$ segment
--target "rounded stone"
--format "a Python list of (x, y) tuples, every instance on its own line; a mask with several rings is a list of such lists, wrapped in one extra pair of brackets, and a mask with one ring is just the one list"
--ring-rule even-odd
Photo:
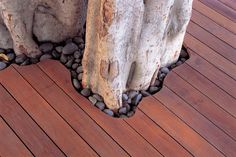
[(81, 84), (80, 83), (77, 79), (73, 79), (73, 81), (72, 81), (75, 88), (78, 90), (81, 88)]
[(179, 66), (184, 63), (182, 61), (178, 61), (176, 64), (176, 66)]
[(39, 59), (37, 58), (30, 58), (30, 62), (33, 64), (35, 64), (39, 62)]
[(47, 59), (51, 59), (53, 57), (49, 54), (45, 54), (40, 57), (40, 61), (47, 60)]
[(170, 72), (168, 68), (166, 67), (164, 67), (160, 69), (162, 73), (168, 74)]
[(105, 104), (102, 102), (97, 102), (96, 105), (100, 110), (104, 110), (105, 108)]
[(130, 91), (128, 95), (129, 98), (131, 99), (135, 97), (137, 94), (138, 96), (138, 92), (136, 91)]
[(8, 65), (4, 62), (1, 62), (0, 60), (0, 70), (2, 70), (6, 68), (7, 66)]
[(78, 74), (83, 72), (83, 67), (81, 66), (79, 66), (76, 71)]
[(43, 44), (39, 46), (40, 51), (45, 52), (43, 53), (48, 53), (53, 50), (53, 44), (51, 43), (43, 43)]
[(75, 59), (75, 61), (73, 62), (77, 63), (81, 63), (81, 59)]
[(79, 81), (82, 81), (83, 75), (83, 73), (80, 73), (77, 77)]
[(17, 64), (20, 64), (24, 62), (27, 58), (28, 57), (24, 54), (20, 54), (22, 55), (18, 55), (15, 59), (15, 63)]
[(7, 55), (9, 63), (10, 62), (12, 62), (15, 58), (17, 56), (13, 53), (8, 53)]
[(63, 47), (62, 52), (63, 54), (68, 55), (72, 54), (73, 53), (79, 49), (77, 45), (75, 43), (71, 42), (67, 44), (65, 45), (67, 46)]
[(129, 98), (127, 94), (123, 93), (122, 96), (122, 100), (124, 101), (128, 101)]
[(161, 73), (158, 77), (159, 80), (162, 81), (163, 81), (166, 75), (165, 73)]
[(60, 58), (61, 54), (60, 56), (60, 52), (59, 54), (56, 50), (53, 50), (52, 53), (53, 58), (57, 59)]
[(142, 99), (142, 94), (139, 94), (132, 99), (132, 104), (136, 105), (135, 106), (139, 104), (139, 103)]
[(127, 111), (127, 107), (121, 107), (118, 111), (119, 114), (127, 114), (128, 110)]
[(74, 70), (78, 68), (79, 64), (77, 63), (73, 63), (72, 65), (72, 69), (74, 69)]
[(183, 62), (185, 62), (187, 60), (184, 58), (179, 59)]
[(91, 94), (91, 90), (88, 88), (84, 88), (81, 92), (82, 95), (86, 97), (90, 96)]
[(72, 70), (71, 73), (71, 77), (73, 78), (77, 78), (77, 73), (76, 72)]
[(30, 58), (26, 58), (26, 60), (22, 63), (19, 65), (23, 66), (28, 65), (32, 62), (30, 62)]
[(100, 95), (96, 94), (94, 94), (93, 97), (99, 101), (102, 102), (103, 100), (103, 99)]
[(76, 59), (81, 58), (82, 54), (80, 51), (75, 51), (74, 54), (74, 56)]
[(180, 58), (187, 58), (188, 56), (188, 54), (186, 50), (182, 49), (180, 53)]
[(73, 59), (70, 60), (69, 59), (65, 65), (67, 68), (71, 68), (73, 63)]
[(143, 96), (144, 97), (150, 96), (151, 94), (144, 90), (142, 90), (141, 93)]
[(103, 112), (111, 116), (114, 116), (114, 112), (112, 110), (108, 109), (104, 109)]
[(63, 46), (58, 46), (55, 48), (58, 53), (61, 53), (63, 48)]
[(97, 103), (97, 99), (92, 96), (91, 96), (88, 98), (93, 105), (95, 105)]
[(84, 41), (82, 37), (74, 37), (73, 41), (78, 44), (84, 43)]
[(161, 81), (157, 79), (156, 78), (154, 85), (155, 86), (160, 86), (161, 85)]
[(132, 117), (134, 115), (134, 111), (131, 111), (127, 113), (128, 118), (129, 117)]
[(61, 63), (65, 64), (68, 60), (66, 56), (65, 55), (61, 55), (60, 59)]
[(154, 86), (152, 86), (149, 88), (149, 92), (152, 94), (153, 94), (159, 91), (159, 88)]

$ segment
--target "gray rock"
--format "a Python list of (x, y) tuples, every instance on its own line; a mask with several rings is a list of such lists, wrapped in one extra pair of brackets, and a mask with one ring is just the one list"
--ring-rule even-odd
[(28, 57), (24, 54), (20, 54), (22, 55), (18, 55), (15, 59), (15, 63), (17, 64), (20, 64), (24, 62), (27, 58)]
[(123, 93), (122, 95), (122, 99), (123, 101), (127, 101), (129, 98), (127, 94)]
[(61, 55), (60, 59), (61, 63), (65, 64), (68, 60), (66, 56), (65, 55)]
[(156, 78), (154, 85), (155, 86), (160, 86), (161, 85), (161, 81), (157, 79)]
[(149, 92), (152, 94), (153, 94), (159, 91), (159, 88), (154, 86), (152, 86), (149, 88)]
[(59, 53), (55, 50), (53, 50), (52, 53), (53, 58), (57, 59), (60, 58), (61, 54)]
[(35, 64), (39, 62), (39, 59), (37, 58), (30, 58), (30, 62), (33, 64)]
[(43, 44), (39, 46), (39, 48), (42, 52), (47, 53), (48, 53), (53, 50), (53, 44), (51, 43), (43, 43)]
[(128, 118), (129, 117), (132, 117), (134, 115), (134, 111), (131, 111), (127, 113)]
[(81, 63), (81, 59), (75, 59), (75, 63)]
[(83, 73), (80, 73), (77, 77), (79, 81), (82, 81), (83, 75)]
[(71, 73), (71, 77), (73, 78), (77, 78), (77, 73), (76, 72), (72, 70)]
[(142, 90), (141, 93), (143, 96), (144, 97), (150, 96), (151, 94), (144, 90)]
[(51, 59), (53, 57), (49, 54), (45, 54), (40, 57), (40, 61), (47, 60), (47, 59)]
[(58, 53), (61, 53), (63, 48), (63, 46), (58, 46), (55, 48)]
[(9, 62), (12, 62), (15, 58), (16, 57), (14, 53), (8, 53), (7, 55)]
[(71, 68), (73, 63), (73, 59), (70, 59), (70, 61), (69, 59), (65, 65), (67, 68)]
[(74, 37), (73, 41), (78, 44), (84, 43), (84, 41), (82, 37)]
[(78, 90), (81, 88), (81, 84), (80, 83), (77, 79), (73, 79), (73, 81), (72, 81), (75, 88)]
[(82, 55), (83, 54), (79, 51), (75, 51), (74, 53), (74, 57), (77, 59), (81, 57)]
[(78, 68), (79, 64), (78, 63), (74, 63), (73, 65), (72, 63), (72, 69), (74, 69), (74, 70)]
[(179, 59), (183, 62), (185, 62), (187, 60), (184, 58)]
[(130, 91), (128, 95), (129, 98), (131, 99), (135, 97), (137, 94), (138, 96), (138, 92), (136, 91)]
[(83, 72), (83, 67), (81, 66), (79, 66), (76, 71), (78, 74)]
[(19, 65), (23, 66), (28, 65), (32, 62), (30, 62), (30, 58), (27, 58), (24, 62)]
[(104, 109), (103, 112), (111, 116), (114, 116), (114, 112), (112, 110), (108, 109)]
[(180, 57), (183, 58), (187, 58), (188, 56), (188, 54), (186, 50), (182, 49), (180, 53)]
[(132, 104), (136, 105), (135, 106), (139, 104), (139, 103), (142, 99), (142, 94), (139, 94), (132, 99)]
[(2, 70), (6, 68), (7, 66), (8, 65), (4, 62), (1, 62), (0, 60), (0, 70)]
[(162, 74), (158, 75), (158, 79), (161, 81), (163, 81), (166, 75), (165, 73), (160, 73)]
[(129, 118), (125, 115), (120, 115), (119, 118)]
[(97, 103), (97, 99), (92, 96), (91, 96), (88, 98), (93, 105), (95, 105)]
[(129, 104), (133, 103), (132, 102), (132, 99), (130, 97), (127, 102)]
[(119, 114), (127, 114), (128, 110), (127, 111), (127, 107), (121, 107), (118, 111)]
[(170, 72), (168, 68), (166, 67), (164, 67), (160, 69), (162, 73), (168, 74)]
[(102, 102), (97, 102), (96, 105), (100, 110), (104, 110), (105, 108), (105, 104)]
[(91, 94), (91, 90), (88, 88), (84, 88), (81, 92), (82, 95), (86, 97), (90, 96)]
[(176, 66), (179, 66), (184, 63), (182, 61), (178, 61), (176, 64)]
[(72, 42), (69, 43), (65, 45), (67, 46), (63, 47), (62, 52), (63, 54), (68, 55), (72, 54), (73, 53), (79, 49), (77, 45)]
[(100, 95), (96, 94), (94, 94), (93, 97), (99, 101), (102, 102), (103, 100), (103, 99)]

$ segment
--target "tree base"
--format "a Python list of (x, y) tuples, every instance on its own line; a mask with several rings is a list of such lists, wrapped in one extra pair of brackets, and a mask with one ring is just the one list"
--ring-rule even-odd
[(26, 65), (35, 64), (42, 60), (51, 59), (57, 60), (61, 62), (71, 73), (71, 80), (74, 87), (77, 91), (88, 99), (92, 104), (105, 113), (113, 117), (120, 118), (125, 118), (133, 116), (137, 107), (141, 101), (143, 97), (149, 96), (156, 93), (161, 90), (164, 80), (169, 71), (178, 66), (184, 63), (189, 57), (187, 50), (183, 47), (179, 58), (177, 62), (173, 64), (166, 68), (162, 68), (154, 80), (154, 84), (147, 89), (149, 90), (143, 91), (130, 91), (123, 93), (122, 97), (124, 105), (119, 109), (114, 111), (110, 109), (108, 109), (104, 102), (102, 97), (92, 92), (91, 89), (87, 89), (82, 87), (82, 77), (83, 73), (81, 60), (82, 61), (85, 44), (84, 41), (84, 37), (76, 37), (63, 42), (58, 44), (50, 43), (40, 43), (39, 47), (44, 54), (35, 58), (30, 58), (24, 55), (16, 56), (13, 50), (9, 49), (8, 50), (0, 49), (0, 53), (5, 54), (9, 60), (7, 61), (0, 55), (0, 70), (3, 70), (12, 64), (17, 64), (22, 66)]

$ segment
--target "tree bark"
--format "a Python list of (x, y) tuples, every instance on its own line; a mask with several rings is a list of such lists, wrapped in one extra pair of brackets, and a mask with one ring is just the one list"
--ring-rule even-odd
[(83, 80), (83, 85), (92, 89), (93, 92), (98, 93), (103, 97), (108, 107), (115, 110), (122, 106), (122, 93), (131, 90), (146, 90), (153, 82), (157, 76), (160, 67), (164, 67), (176, 62), (179, 56), (183, 40), (187, 25), (190, 19), (192, 7), (192, 0), (111, 0), (90, 0), (88, 4), (86, 36), (86, 47), (83, 59), (83, 67), (84, 71)]
[(34, 35), (40, 41), (60, 42), (77, 35), (83, 28), (85, 22), (87, 10), (86, 35), (86, 46), (83, 58), (83, 86), (91, 88), (93, 92), (101, 95), (109, 108), (115, 110), (122, 106), (122, 93), (131, 90), (144, 90), (154, 83), (160, 67), (164, 67), (169, 65), (178, 59), (187, 25), (190, 19), (192, 7), (192, 0), (88, 0), (49, 0), (0, 0), (0, 36), (1, 34), (0, 45), (1, 48), (14, 48), (16, 54), (19, 55), (23, 53), (31, 57), (35, 57), (41, 53), (33, 37)]

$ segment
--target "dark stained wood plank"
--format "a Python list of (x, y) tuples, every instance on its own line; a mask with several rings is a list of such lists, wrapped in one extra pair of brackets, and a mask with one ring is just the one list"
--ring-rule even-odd
[(150, 157), (155, 157), (162, 156), (159, 152), (126, 123), (121, 119), (116, 119), (106, 115), (93, 106), (89, 105), (89, 101), (85, 98), (76, 92), (72, 85), (69, 71), (65, 70), (65, 67), (58, 62), (54, 61), (49, 61), (45, 62), (41, 62), (39, 65), (42, 70), (64, 90), (64, 92), (68, 94), (85, 112), (89, 114), (90, 117), (94, 119), (98, 125), (99, 125), (116, 141), (132, 156), (139, 157), (147, 156)]
[(206, 77), (213, 82), (222, 89), (235, 98), (236, 98), (236, 89), (235, 87), (236, 81), (232, 79), (232, 78), (228, 76), (223, 72), (218, 69), (214, 66), (199, 56), (191, 50), (189, 49), (190, 54), (191, 52), (191, 57), (187, 62), (188, 66), (189, 65)]
[(125, 121), (141, 135), (154, 146), (166, 157), (186, 157), (193, 156), (187, 150), (172, 138), (157, 125), (149, 118), (142, 112), (139, 110), (134, 116), (126, 120)]
[(226, 17), (235, 22), (236, 22), (236, 14), (235, 10), (234, 10), (231, 8), (225, 5), (221, 5), (223, 4), (217, 0), (199, 0), (203, 3), (209, 7), (213, 9)]
[(236, 65), (231, 62), (219, 54), (215, 52), (215, 51), (208, 47), (204, 44), (198, 40), (188, 33), (186, 33), (184, 42), (185, 46), (190, 48), (192, 51), (193, 49), (192, 53), (195, 53), (203, 58), (225, 73), (229, 76), (236, 80)]
[[(67, 156), (76, 156), (74, 157), (83, 156), (89, 156), (93, 157), (98, 155), (88, 146), (86, 142), (64, 121), (46, 101), (22, 78), (12, 67), (8, 67), (8, 68), (0, 73), (0, 81), (3, 85), (21, 105), (28, 113), (50, 137), (62, 150)], [(54, 85), (52, 84), (46, 88), (49, 88)]]
[(208, 32), (200, 27), (200, 26), (192, 22), (190, 22), (188, 27), (187, 32), (202, 42), (207, 45), (215, 51), (229, 60), (233, 63), (236, 64), (236, 49), (235, 49), (224, 42), (217, 38), (213, 35)]
[[(59, 87), (55, 85), (51, 86), (50, 85), (55, 83), (36, 65), (33, 65), (24, 67), (14, 66), (19, 73), (35, 88), (43, 98), (47, 100), (47, 101), (73, 128), (100, 156), (105, 157), (121, 157), (119, 156), (125, 157), (129, 155), (111, 138), (80, 108), (78, 107), (76, 103), (71, 100), (67, 94), (62, 91)], [(66, 70), (65, 68), (59, 70)], [(67, 77), (62, 75), (61, 77)], [(91, 104), (86, 104), (89, 105)]]
[(235, 0), (218, 0), (221, 2), (231, 8), (235, 10), (236, 10), (236, 5)]
[[(190, 105), (210, 120), (217, 126), (223, 130), (235, 140), (236, 138), (236, 119), (230, 115), (212, 101), (189, 84), (177, 75), (177, 74), (173, 73), (169, 73), (165, 81), (166, 81), (165, 85), (170, 89), (175, 92), (176, 95), (178, 95)], [(215, 91), (210, 91), (213, 92)]]
[[(174, 113), (180, 118), (184, 121), (193, 129), (197, 132), (203, 137), (210, 143), (213, 145), (220, 151), (227, 156), (231, 156), (232, 157), (235, 155), (236, 151), (236, 142), (228, 136), (221, 130), (218, 128), (212, 123), (193, 108), (188, 104), (185, 102), (173, 92), (171, 90), (164, 86), (160, 93), (155, 94), (155, 97), (170, 110)], [(207, 106), (206, 109), (207, 111)]]
[(234, 48), (236, 48), (236, 35), (231, 32), (223, 27), (219, 25), (209, 18), (205, 16), (199, 12), (195, 10), (193, 10), (191, 20), (196, 23), (209, 32), (225, 42)]
[(61, 157), (65, 156), (58, 148), (48, 137), (27, 114), (11, 96), (4, 88), (4, 87), (0, 85), (0, 113), (8, 124), (15, 132), (18, 136), (31, 151), (35, 156), (42, 156), (53, 157), (58, 156), (56, 157)]
[(230, 31), (235, 34), (236, 32), (236, 23), (225, 17), (214, 10), (205, 5), (198, 0), (194, 0), (193, 3), (193, 8), (200, 12), (211, 19), (217, 23)]
[(236, 117), (236, 99), (229, 95), (205, 77), (188, 65), (186, 64), (184, 64), (180, 66), (182, 67), (175, 68), (174, 71), (175, 72), (182, 78), (193, 86), (207, 96), (213, 101), (223, 108), (229, 113), (235, 117)]
[(171, 112), (158, 101), (154, 98), (152, 97), (148, 97), (144, 99), (139, 108), (147, 115), (157, 124), (161, 127), (173, 137), (182, 145), (188, 150), (195, 156), (203, 157), (204, 156), (215, 156), (213, 157), (223, 156), (223, 154), (221, 153), (214, 147), (210, 144), (203, 138), (191, 128), (187, 125), (175, 115)]
[(31, 153), (17, 137), (14, 133), (7, 125), (0, 116), (0, 139), (1, 137), (0, 144), (0, 156), (3, 157), (14, 157), (18, 156), (27, 157), (33, 157), (33, 155)]

